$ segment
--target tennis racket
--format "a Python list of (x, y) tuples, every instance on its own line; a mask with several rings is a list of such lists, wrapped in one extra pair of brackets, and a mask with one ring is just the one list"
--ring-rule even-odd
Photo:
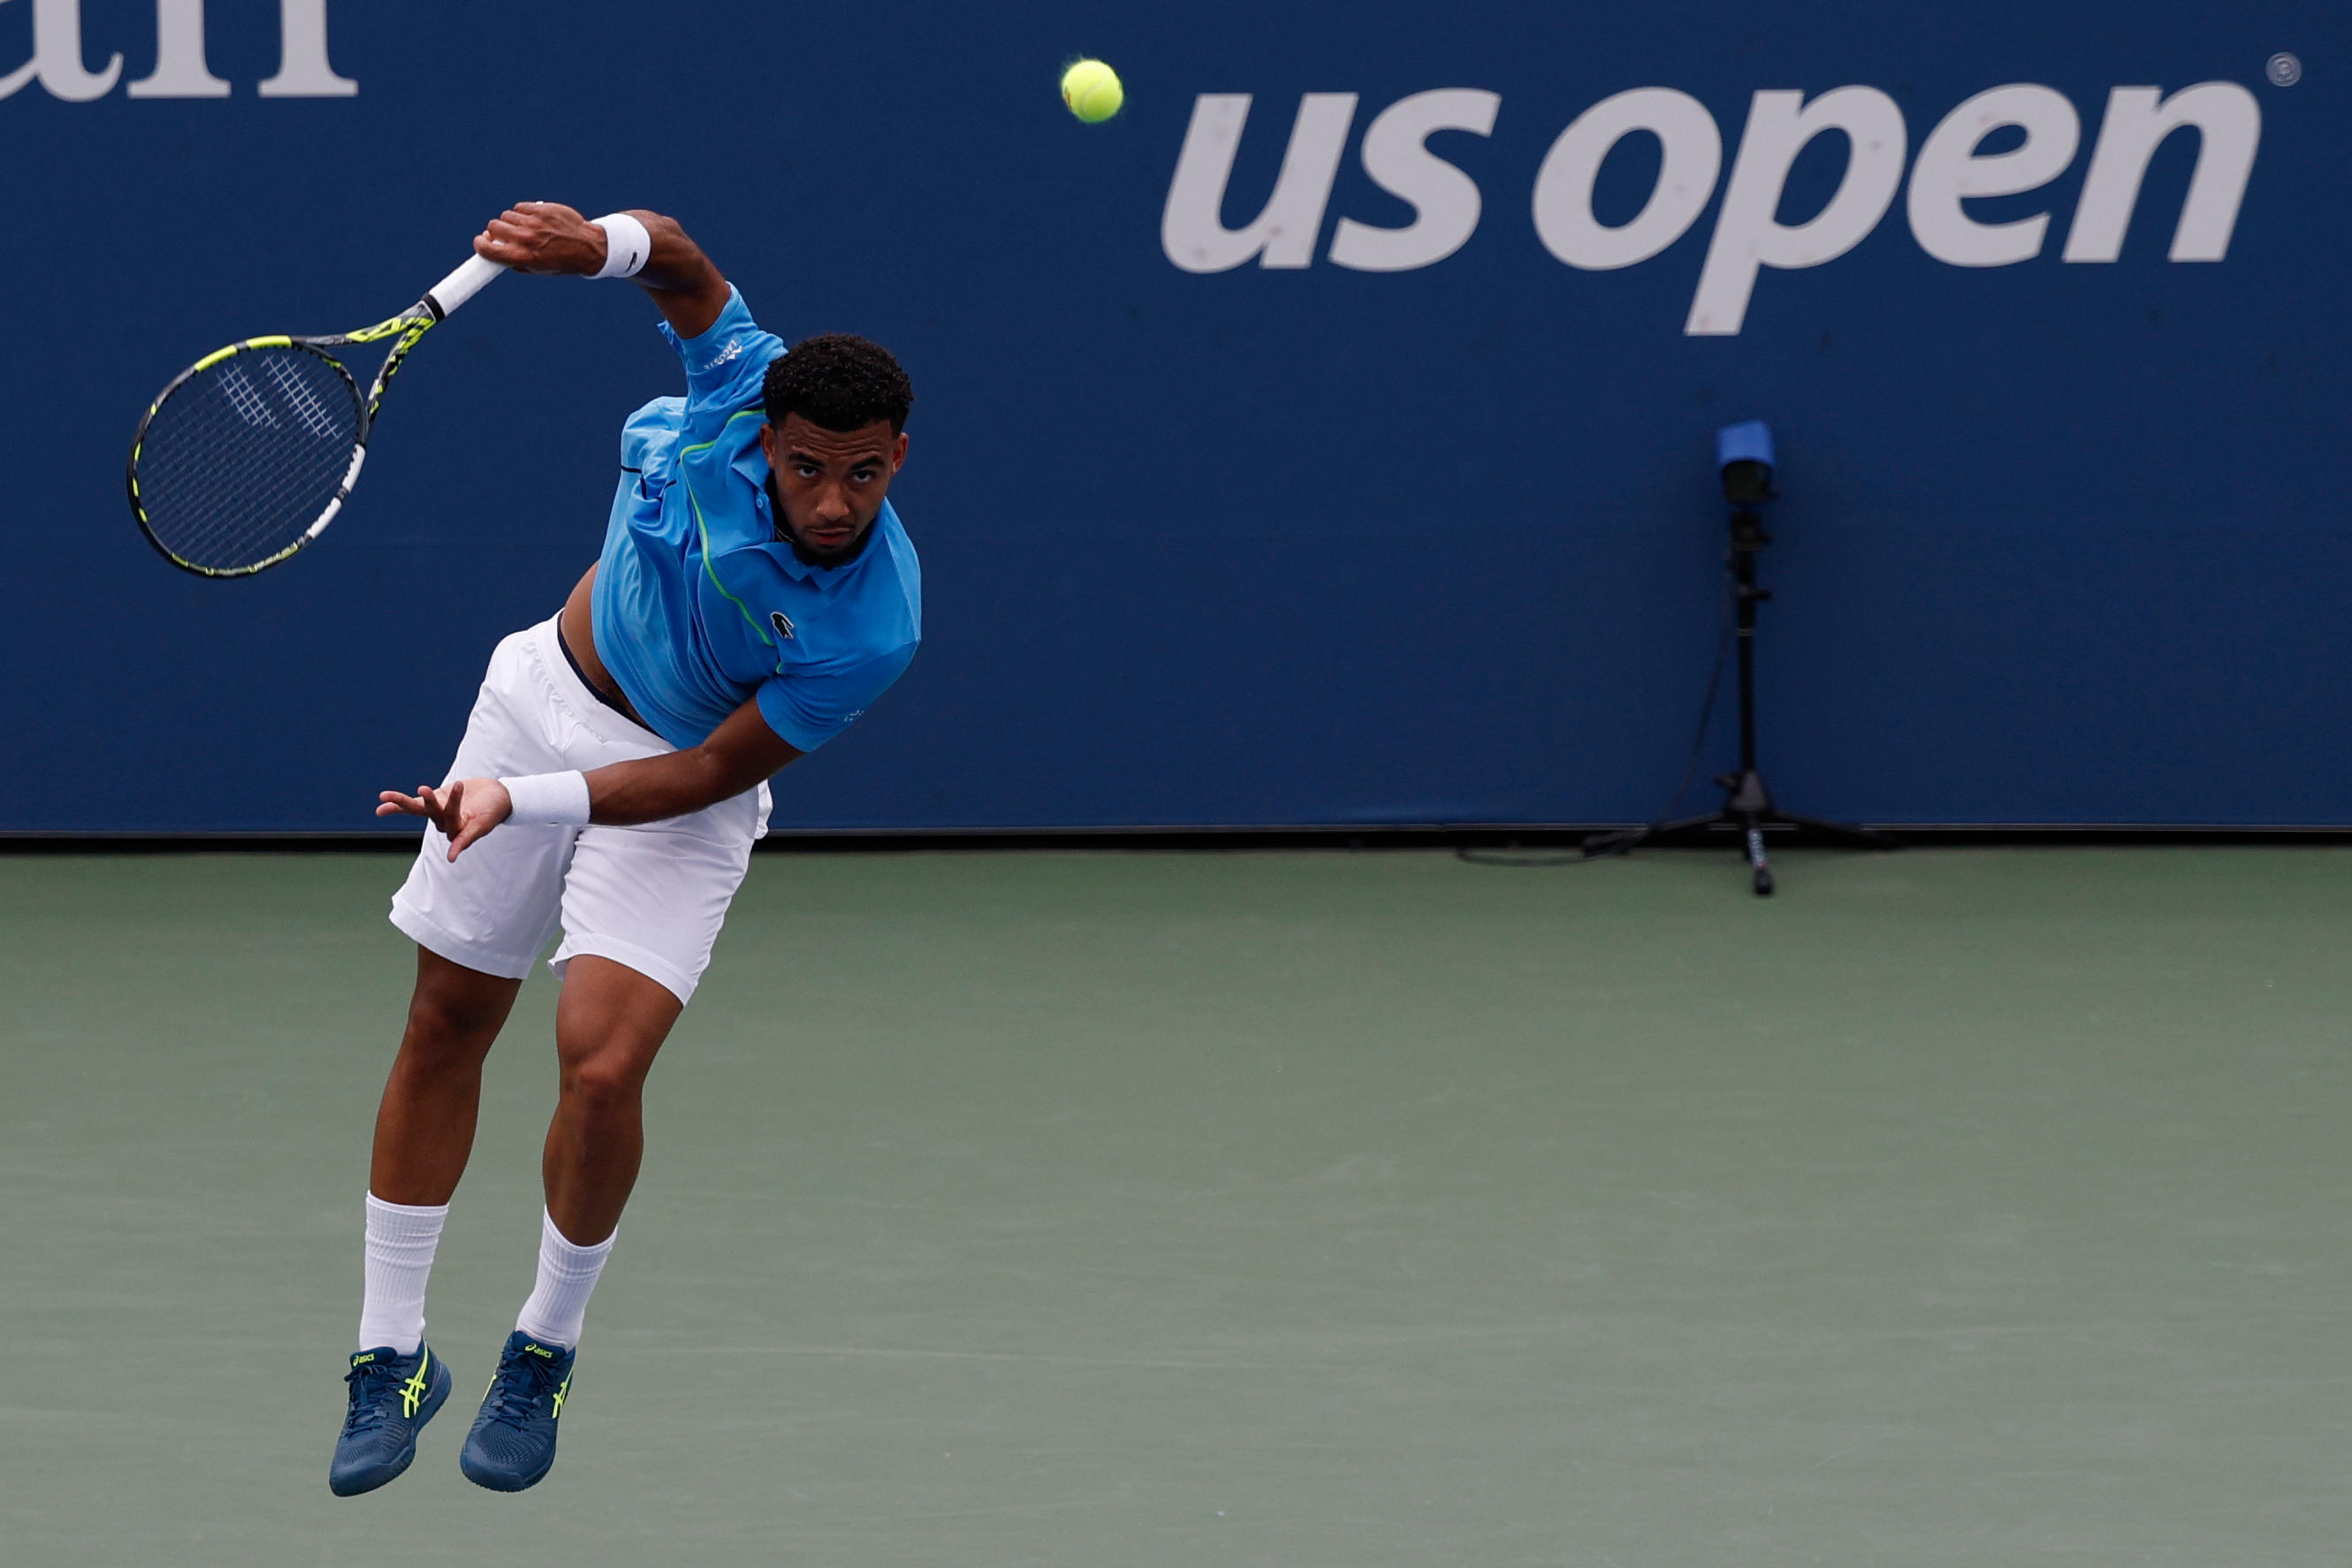
[[(263, 336), (233, 343), (196, 362), (165, 386), (141, 421), (127, 466), (130, 505), (142, 534), (173, 565), (214, 578), (250, 575), (286, 560), (324, 532), (355, 487), (385, 388), (419, 340), (505, 268), (472, 256), (407, 310), (354, 331), (323, 336)], [(388, 340), (394, 343), (364, 397), (332, 350)]]

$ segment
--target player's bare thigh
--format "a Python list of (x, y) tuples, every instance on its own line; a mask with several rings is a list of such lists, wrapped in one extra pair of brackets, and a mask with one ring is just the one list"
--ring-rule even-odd
[(402, 1045), (403, 1057), (415, 1054), (478, 1067), (509, 1016), (522, 983), (520, 979), (492, 974), (465, 966), (419, 945), (417, 971)]

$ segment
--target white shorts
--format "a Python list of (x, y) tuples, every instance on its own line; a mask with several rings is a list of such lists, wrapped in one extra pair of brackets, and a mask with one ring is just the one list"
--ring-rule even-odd
[[(570, 958), (589, 953), (625, 964), (689, 1002), (746, 868), (752, 842), (765, 833), (771, 795), (764, 784), (698, 813), (638, 826), (499, 826), (449, 863), (446, 837), (428, 822), (416, 862), (392, 903), (391, 922), (423, 947), (466, 968), (512, 978), (522, 978), (560, 926), (564, 939), (550, 962), (560, 978)], [(495, 650), (447, 779), (582, 770), (669, 752), (674, 747), (596, 699), (565, 659), (554, 619), (506, 637)]]

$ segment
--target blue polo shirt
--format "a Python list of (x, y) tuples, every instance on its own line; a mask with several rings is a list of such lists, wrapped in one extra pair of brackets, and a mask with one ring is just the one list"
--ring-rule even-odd
[(661, 324), (686, 365), (688, 395), (654, 399), (632, 415), (622, 430), (622, 468), (592, 599), (594, 642), (600, 658), (646, 725), (677, 748), (696, 746), (748, 699), (780, 737), (804, 752), (815, 750), (862, 714), (909, 664), (920, 637), (920, 574), (916, 552), (887, 500), (860, 553), (839, 567), (810, 566), (780, 539), (766, 487), (770, 468), (759, 445), (763, 374), (786, 345), (757, 326), (740, 295), (730, 288), (730, 303), (708, 331), (688, 340)]

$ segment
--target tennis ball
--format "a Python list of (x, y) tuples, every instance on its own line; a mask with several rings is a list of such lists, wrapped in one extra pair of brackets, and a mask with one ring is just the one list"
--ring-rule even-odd
[(1123, 88), (1114, 69), (1100, 60), (1083, 58), (1068, 67), (1061, 79), (1061, 93), (1067, 108), (1082, 121), (1091, 124), (1106, 121), (1118, 111), (1124, 101)]

